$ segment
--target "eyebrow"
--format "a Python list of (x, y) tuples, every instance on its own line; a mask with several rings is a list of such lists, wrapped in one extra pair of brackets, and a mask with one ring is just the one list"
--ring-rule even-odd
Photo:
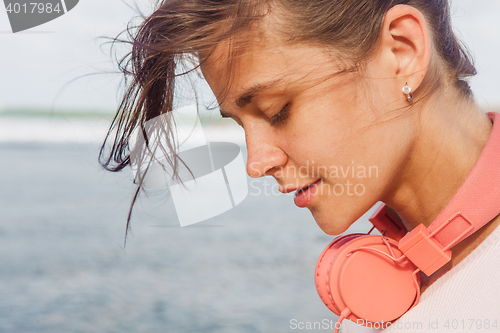
[[(235, 99), (235, 103), (240, 109), (251, 103), (252, 99), (260, 93), (279, 83), (284, 78), (280, 77), (282, 78), (275, 79), (267, 82), (255, 84), (243, 92), (239, 97)], [(234, 115), (233, 114), (220, 108), (220, 113), (223, 118), (228, 118)]]

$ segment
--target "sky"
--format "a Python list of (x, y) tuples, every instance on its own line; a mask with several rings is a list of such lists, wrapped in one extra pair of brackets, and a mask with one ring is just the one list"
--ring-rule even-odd
[[(122, 76), (117, 72), (117, 68), (103, 37), (114, 37), (126, 28), (127, 24), (136, 14), (125, 2), (132, 3), (132, 0), (80, 0), (77, 6), (66, 14), (52, 21), (24, 32), (12, 34), (5, 7), (0, 7), (0, 109), (27, 108), (62, 110), (82, 110), (113, 111), (117, 107), (122, 89)], [(479, 104), (488, 107), (500, 106), (499, 80), (500, 74), (499, 56), (500, 52), (500, 0), (454, 0), (452, 4), (453, 22), (455, 29), (460, 37), (471, 50), (479, 73), (471, 82)], [(146, 13), (152, 10), (151, 0), (135, 0)]]

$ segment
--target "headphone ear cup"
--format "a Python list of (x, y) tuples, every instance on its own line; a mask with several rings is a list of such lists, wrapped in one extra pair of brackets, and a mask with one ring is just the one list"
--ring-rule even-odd
[(336, 305), (334, 304), (330, 294), (330, 285), (328, 282), (332, 259), (334, 258), (338, 251), (343, 245), (352, 240), (367, 234), (358, 233), (353, 234), (349, 234), (336, 237), (323, 251), (318, 260), (315, 272), (315, 282), (318, 293), (323, 302), (331, 311), (340, 316), (340, 312)]
[(321, 289), (328, 289), (328, 297), (331, 301), (332, 305), (339, 313), (348, 308), (351, 314), (346, 318), (358, 323), (377, 322), (391, 322), (398, 318), (411, 308), (418, 301), (420, 290), (420, 281), (416, 266), (407, 259), (397, 262), (390, 257), (400, 258), (404, 255), (398, 248), (398, 243), (394, 240), (381, 236), (364, 235), (350, 239), (338, 248), (327, 269), (327, 276), (325, 280), (328, 286)]

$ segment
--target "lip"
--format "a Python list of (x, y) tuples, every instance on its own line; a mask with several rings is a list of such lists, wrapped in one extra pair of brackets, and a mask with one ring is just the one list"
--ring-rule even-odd
[(315, 182), (308, 185), (296, 191), (294, 198), (294, 202), (296, 206), (300, 208), (304, 208), (308, 206), (313, 198), (317, 193), (318, 188), (319, 184), (321, 181), (321, 179)]
[(316, 183), (317, 183), (322, 179), (319, 179), (313, 182), (309, 183), (308, 183), (302, 186), (294, 188), (289, 188), (286, 186), (281, 186), (279, 187), (279, 191), (284, 194), (286, 194), (295, 191), (299, 191), (311, 186)]

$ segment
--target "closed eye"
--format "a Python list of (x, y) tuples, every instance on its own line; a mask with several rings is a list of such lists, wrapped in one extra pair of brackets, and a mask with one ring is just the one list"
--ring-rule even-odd
[(244, 127), (240, 120), (239, 119), (229, 112), (225, 111), (221, 109), (220, 108), (220, 113), (222, 118), (228, 118), (232, 119), (240, 126), (244, 128)]
[(284, 122), (288, 117), (289, 115), (290, 103), (289, 103), (285, 105), (275, 116), (271, 117), (271, 125), (279, 124)]

